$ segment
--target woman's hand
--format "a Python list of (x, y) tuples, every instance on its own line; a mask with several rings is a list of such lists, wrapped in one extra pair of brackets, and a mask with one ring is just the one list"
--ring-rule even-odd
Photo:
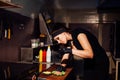
[(32, 80), (36, 80), (36, 75), (33, 75), (32, 78)]
[(72, 50), (71, 47), (63, 47), (65, 48), (60, 48), (59, 50), (60, 54), (64, 55), (65, 54), (72, 54)]

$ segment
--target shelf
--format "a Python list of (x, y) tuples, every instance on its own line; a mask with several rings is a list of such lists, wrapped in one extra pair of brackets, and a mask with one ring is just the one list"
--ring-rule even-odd
[(14, 4), (10, 2), (8, 2), (0, 1), (0, 8), (21, 8), (23, 7), (17, 4)]

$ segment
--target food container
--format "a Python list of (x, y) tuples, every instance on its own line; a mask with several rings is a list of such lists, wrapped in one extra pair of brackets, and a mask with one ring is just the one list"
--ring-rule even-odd
[(39, 39), (31, 39), (31, 47), (34, 48), (38, 47), (39, 45)]

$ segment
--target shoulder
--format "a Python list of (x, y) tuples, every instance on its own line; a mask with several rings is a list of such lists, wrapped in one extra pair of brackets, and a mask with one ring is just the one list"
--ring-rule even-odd
[(83, 33), (88, 31), (82, 28), (76, 28), (71, 31), (76, 32), (82, 32)]
[(87, 32), (83, 29), (81, 28), (78, 28), (74, 29), (70, 32), (74, 35), (79, 35), (81, 33), (85, 33)]

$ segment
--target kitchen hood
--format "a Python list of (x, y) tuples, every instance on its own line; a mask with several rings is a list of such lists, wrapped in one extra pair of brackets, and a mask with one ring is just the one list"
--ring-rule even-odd
[(97, 8), (98, 10), (98, 12), (104, 13), (105, 12), (109, 12), (107, 13), (114, 12), (120, 12), (120, 0), (104, 0), (103, 2), (99, 4)]

